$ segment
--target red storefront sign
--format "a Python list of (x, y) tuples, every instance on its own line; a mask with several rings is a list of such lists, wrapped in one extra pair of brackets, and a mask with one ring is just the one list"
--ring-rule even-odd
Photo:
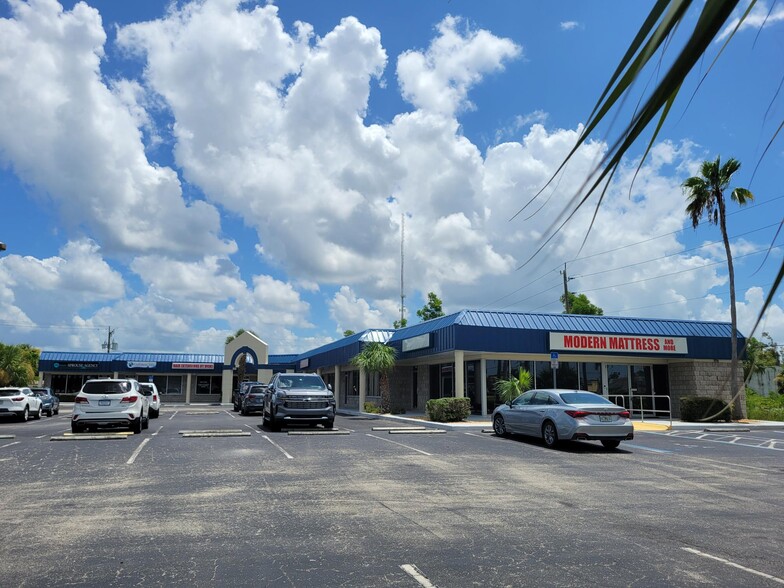
[(214, 363), (172, 363), (172, 369), (177, 369), (200, 370), (205, 370), (214, 369)]
[(671, 337), (624, 335), (591, 334), (575, 333), (554, 333), (550, 332), (550, 349), (562, 351), (593, 351), (638, 354), (684, 354), (688, 352), (687, 345), (687, 339), (683, 337)]

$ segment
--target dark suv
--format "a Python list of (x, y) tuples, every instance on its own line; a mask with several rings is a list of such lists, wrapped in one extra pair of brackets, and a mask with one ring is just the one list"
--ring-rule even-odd
[(236, 412), (240, 411), (243, 405), (244, 396), (248, 391), (251, 386), (263, 385), (262, 383), (257, 381), (249, 382), (240, 382), (239, 388), (234, 390), (232, 399), (233, 405), (233, 411)]
[(263, 422), (274, 431), (279, 431), (282, 423), (302, 423), (314, 425), (321, 423), (327, 429), (333, 429), (335, 414), (335, 399), (332, 392), (319, 375), (310, 373), (279, 373), (274, 375), (268, 386), (264, 399), (263, 412)]
[(41, 398), (42, 404), (41, 409), (43, 413), (50, 417), (59, 413), (60, 402), (59, 397), (53, 394), (50, 388), (42, 387), (31, 387), (31, 389), (37, 397)]

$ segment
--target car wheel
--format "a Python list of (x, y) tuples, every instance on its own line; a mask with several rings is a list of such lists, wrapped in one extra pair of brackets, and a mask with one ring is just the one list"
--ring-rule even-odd
[(617, 448), (620, 444), (620, 440), (602, 440), (601, 442), (603, 446), (607, 449), (613, 449)]
[(274, 432), (278, 432), (282, 429), (280, 423), (276, 422), (275, 416), (271, 413), (270, 412), (269, 421), (269, 425), (270, 429)]
[(238, 412), (239, 411), (239, 407), (235, 402), (233, 405), (233, 410), (234, 412)]
[(48, 417), (52, 417), (54, 413), (52, 409), (50, 409), (46, 412), (47, 416)]
[(142, 424), (142, 428), (144, 429), (148, 429), (149, 427), (149, 422), (150, 418), (149, 417), (149, 412), (147, 417), (143, 419)]
[(143, 426), (143, 420), (141, 414), (140, 417), (132, 421), (131, 425), (131, 429), (134, 434), (139, 434), (142, 432)]
[(503, 417), (500, 415), (496, 415), (493, 422), (493, 429), (496, 435), (501, 436), (506, 436), (507, 432), (504, 421)]
[(262, 425), (265, 426), (269, 426), (269, 420), (268, 418), (266, 409), (262, 409)]
[(59, 413), (59, 408), (54, 410), (54, 415), (58, 415)]
[(553, 422), (548, 420), (544, 424), (542, 428), (542, 437), (545, 444), (548, 448), (553, 448), (557, 445), (558, 441), (558, 437), (556, 428)]
[(159, 414), (159, 411), (154, 409), (150, 409), (149, 416), (150, 419), (158, 418)]
[(325, 423), (324, 424), (324, 428), (330, 430), (334, 428), (334, 421), (329, 421)]
[(40, 404), (36, 412), (34, 413), (33, 414), (33, 418), (37, 420), (40, 420), (42, 415), (42, 410), (40, 406)]
[(29, 410), (28, 406), (25, 406), (24, 410), (19, 415), (19, 417), (22, 422), (26, 422), (28, 420), (29, 416)]

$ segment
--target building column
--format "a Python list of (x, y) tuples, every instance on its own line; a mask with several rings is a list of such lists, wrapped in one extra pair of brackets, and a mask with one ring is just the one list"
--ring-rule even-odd
[(464, 369), (464, 351), (460, 350), (455, 350), (454, 354), (455, 362), (454, 370), (455, 382), (455, 397), (461, 398), (465, 396)]
[(482, 416), (487, 416), (487, 388), (486, 365), (486, 359), (481, 357), (480, 362), (480, 373), (479, 375), (480, 379), (481, 401), (481, 412)]
[(117, 371), (113, 372), (113, 379), (119, 379), (119, 372), (115, 372)]
[(359, 405), (358, 410), (363, 413), (366, 396), (366, 373), (364, 369), (360, 368), (359, 373), (359, 385), (360, 383), (359, 392)]
[(233, 370), (233, 368), (224, 368), (222, 371), (222, 394), (221, 403), (230, 403), (232, 398)]
[(191, 373), (186, 374), (186, 389), (185, 400), (186, 404), (190, 404), (191, 400)]
[(335, 364), (334, 371), (334, 386), (333, 392), (335, 399), (336, 409), (340, 409), (340, 366)]

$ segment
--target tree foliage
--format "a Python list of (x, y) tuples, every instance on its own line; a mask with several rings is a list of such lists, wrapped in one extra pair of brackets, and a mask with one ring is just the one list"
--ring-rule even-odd
[[(739, 18), (732, 21), (735, 9), (741, 4), (739, 0), (657, 0), (620, 61), (593, 109), (574, 146), (542, 189), (519, 210), (518, 215), (535, 201), (558, 176), (581, 146), (592, 139), (606, 140), (600, 125), (612, 121), (627, 102), (638, 102), (630, 95), (635, 85), (645, 73), (655, 69), (655, 82), (647, 85), (630, 121), (608, 139), (609, 149), (592, 170), (553, 223), (546, 229), (540, 245), (520, 267), (524, 266), (543, 250), (562, 228), (592, 196), (598, 194), (594, 207), (593, 219), (584, 239), (588, 238), (611, 180), (628, 151), (648, 129), (652, 130), (646, 149), (637, 166), (642, 166), (674, 104), (684, 82), (699, 63), (702, 68), (707, 52), (725, 26), (731, 26), (724, 42), (715, 46), (720, 48), (704, 74), (708, 76), (713, 65), (752, 11), (757, 0), (750, 0)], [(784, 279), (784, 260), (758, 314), (750, 335), (755, 331)], [(691, 27), (685, 41), (668, 67), (663, 67), (662, 58), (665, 50), (673, 51), (672, 40), (677, 29)], [(782, 120), (765, 147), (762, 158), (784, 127)], [(771, 243), (776, 241), (784, 225), (783, 219)], [(690, 9), (694, 6), (700, 15), (693, 21)]]
[(442, 302), (434, 292), (429, 292), (427, 296), (428, 300), (426, 304), (421, 309), (417, 311), (417, 314), (423, 322), (429, 320), (440, 317), (445, 315), (442, 309)]
[(396, 329), (399, 329), (407, 326), (407, 319), (404, 317), (399, 320), (395, 320), (393, 323), (393, 327)]
[(379, 383), (381, 398), (381, 407), (384, 413), (390, 412), (391, 408), (391, 399), (388, 375), (390, 371), (394, 368), (396, 360), (396, 349), (379, 342), (371, 342), (366, 344), (358, 354), (351, 359), (350, 363), (370, 374), (379, 374)]
[(510, 402), (525, 392), (531, 389), (532, 385), (532, 378), (530, 372), (520, 367), (518, 372), (518, 376), (507, 379), (501, 379), (496, 382), (494, 388), (503, 402)]
[(763, 341), (759, 340), (754, 337), (749, 337), (745, 345), (746, 357), (743, 363), (744, 379), (747, 380), (752, 373), (760, 373), (769, 367), (781, 367), (782, 360), (778, 345), (770, 336), (767, 332), (762, 332), (762, 338), (768, 341)]
[(355, 331), (348, 329), (346, 330), (344, 330), (343, 335), (344, 337), (348, 337), (355, 334)]
[[(682, 185), (688, 201), (686, 211), (690, 218), (695, 229), (705, 216), (711, 224), (719, 225), (727, 258), (730, 299), (731, 329), (731, 355), (730, 386), (733, 403), (742, 390), (737, 380), (739, 362), (737, 344), (737, 320), (734, 270), (731, 249), (726, 224), (726, 203), (724, 193), (728, 189), (733, 176), (740, 168), (740, 163), (731, 157), (722, 165), (719, 157), (714, 161), (704, 161), (701, 166), (700, 175), (687, 178)], [(732, 191), (730, 196), (733, 201), (742, 206), (753, 199), (753, 195), (748, 189), (736, 187)], [(739, 416), (743, 416), (739, 403), (735, 402)]]
[[(588, 315), (603, 315), (603, 309), (592, 303), (585, 294), (579, 294), (570, 292), (568, 293), (569, 299), (569, 314)], [(561, 302), (565, 305), (565, 297), (563, 294), (560, 298)]]
[(38, 371), (38, 364), (40, 356), (40, 350), (27, 344), (7, 345), (0, 343), (0, 386), (28, 386), (34, 382)]

